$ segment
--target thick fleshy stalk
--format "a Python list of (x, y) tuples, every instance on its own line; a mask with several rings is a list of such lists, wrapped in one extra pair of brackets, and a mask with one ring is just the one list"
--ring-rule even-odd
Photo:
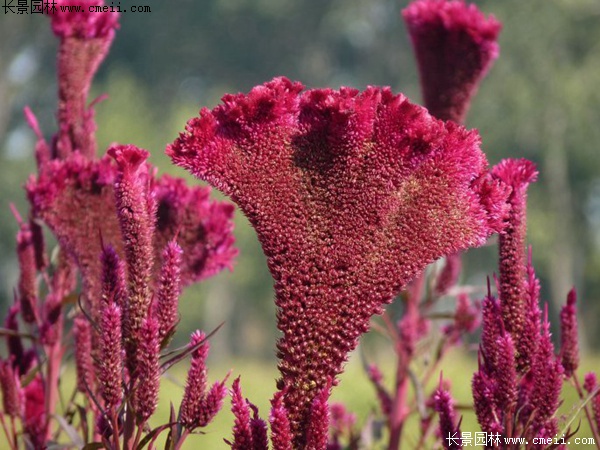
[(501, 230), (507, 193), (499, 183), (486, 177), (486, 161), (478, 146), (478, 136), (454, 124), (434, 120), (423, 108), (410, 104), (403, 95), (393, 95), (390, 90), (371, 87), (361, 93), (354, 89), (302, 91), (303, 86), (280, 77), (245, 94), (228, 95), (214, 111), (202, 110), (199, 118), (190, 120), (184, 133), (166, 150), (175, 162), (229, 195), (248, 217), (258, 235), (275, 281), (278, 327), (284, 333), (278, 344), (279, 367), (282, 375), (278, 388), (286, 390), (284, 401), (297, 448), (303, 446), (312, 400), (340, 372), (349, 352), (356, 347), (359, 336), (369, 328), (370, 316), (378, 313), (413, 276), (438, 257), (484, 243), (490, 233)]
[(178, 303), (181, 290), (181, 273), (182, 251), (178, 244), (174, 241), (170, 241), (163, 252), (162, 263), (155, 305), (155, 315), (158, 319), (159, 323), (159, 335), (162, 347), (166, 344), (165, 341), (173, 332), (178, 320)]
[(402, 13), (412, 41), (418, 63), (424, 102), (431, 114), (444, 120), (452, 120), (462, 124), (468, 110), (471, 99), (477, 91), (480, 82), (486, 74), (499, 54), (497, 39), (502, 25), (492, 16), (487, 18), (473, 5), (463, 1), (431, 0), (418, 0), (411, 3)]
[(118, 12), (90, 12), (90, 7), (104, 7), (104, 0), (93, 0), (86, 2), (81, 12), (63, 10), (62, 6), (78, 6), (80, 2), (72, 0), (59, 0), (54, 8), (50, 7), (48, 13), (51, 19), (53, 32), (61, 39), (58, 57), (58, 91), (59, 99), (58, 120), (60, 127), (56, 140), (53, 157), (63, 159), (76, 150), (90, 159), (95, 157), (96, 149), (94, 113), (93, 109), (87, 105), (90, 86), (93, 78), (99, 66), (104, 59), (112, 42), (118, 23)]
[(124, 310), (124, 334), (128, 368), (131, 373), (136, 373), (137, 349), (142, 344), (141, 331), (142, 323), (148, 315), (152, 299), (153, 248), (152, 244), (155, 222), (153, 200), (149, 192), (148, 168), (145, 163), (149, 155), (146, 151), (130, 145), (111, 147), (107, 153), (117, 161), (119, 172), (115, 185), (115, 199), (124, 248), (127, 273), (128, 300)]
[(578, 336), (577, 313), (577, 296), (574, 288), (568, 293), (566, 305), (561, 309), (560, 316), (561, 344), (560, 355), (565, 377), (570, 378), (579, 366), (579, 349)]
[(521, 338), (528, 321), (526, 315), (527, 308), (526, 301), (527, 286), (526, 281), (525, 248), (526, 224), (526, 192), (528, 185), (536, 180), (537, 174), (535, 166), (532, 162), (522, 159), (505, 159), (493, 168), (492, 174), (513, 189), (508, 200), (510, 207), (507, 227), (499, 237), (499, 295), (504, 326), (511, 335), (516, 345), (518, 366), (521, 373), (525, 372), (531, 363), (528, 359), (529, 349)]

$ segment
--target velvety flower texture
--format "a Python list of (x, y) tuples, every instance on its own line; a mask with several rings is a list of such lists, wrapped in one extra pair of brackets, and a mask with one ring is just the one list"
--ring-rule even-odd
[[(37, 178), (31, 178), (26, 187), (35, 215), (43, 219), (57, 237), (61, 245), (75, 260), (83, 276), (84, 296), (90, 299), (99, 298), (102, 269), (99, 256), (102, 250), (101, 242), (112, 245), (120, 256), (124, 255), (124, 246), (118, 219), (114, 188), (118, 172), (115, 162), (108, 156), (98, 160), (90, 160), (75, 152), (65, 159), (49, 161)], [(208, 277), (225, 268), (230, 268), (237, 251), (233, 245), (232, 204), (212, 201), (209, 197), (210, 189), (203, 187), (188, 188), (182, 180), (166, 176), (159, 178), (151, 177), (149, 195), (155, 198), (157, 215), (151, 225), (156, 227), (152, 241), (156, 274), (160, 270), (164, 248), (177, 234), (177, 241), (182, 249), (181, 284), (185, 286)], [(149, 166), (145, 170), (154, 174), (154, 169)]]
[(469, 5), (462, 1), (432, 0), (418, 0), (411, 3), (402, 13), (408, 28), (418, 62), (424, 101), (431, 114), (442, 119), (463, 122), (469, 107), (470, 101), (476, 92), (479, 84), (499, 54), (497, 38), (502, 26), (492, 15), (488, 19), (473, 5)]
[[(77, 150), (87, 157), (94, 157), (96, 150), (95, 136), (94, 110), (86, 104), (92, 80), (100, 64), (104, 59), (114, 38), (115, 30), (118, 26), (118, 12), (89, 12), (89, 6), (104, 6), (104, 0), (91, 0), (84, 2), (77, 0), (57, 0), (55, 8), (48, 7), (53, 33), (60, 38), (58, 61), (59, 104), (58, 119), (60, 126), (52, 156), (62, 158)], [(83, 11), (62, 10), (60, 6), (76, 6), (84, 4)]]
[(257, 232), (274, 278), (278, 311), (278, 326), (283, 335), (278, 344), (281, 374), (280, 389), (286, 389), (284, 401), (297, 448), (303, 445), (312, 400), (341, 370), (349, 352), (357, 346), (358, 337), (368, 329), (371, 315), (377, 314), (410, 279), (432, 261), (444, 255), (484, 243), (489, 234), (502, 228), (506, 190), (486, 176), (486, 158), (479, 149), (479, 135), (454, 124), (436, 120), (424, 109), (385, 88), (370, 87), (364, 92), (349, 88), (302, 91), (303, 85), (278, 77), (246, 94), (224, 96), (223, 104), (210, 111), (204, 108), (198, 117), (189, 121), (185, 131), (166, 151), (175, 162), (229, 195), (241, 208)]

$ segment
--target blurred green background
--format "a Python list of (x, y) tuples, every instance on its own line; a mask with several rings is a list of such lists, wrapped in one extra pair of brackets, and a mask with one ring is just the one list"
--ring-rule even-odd
[[(121, 1), (122, 5), (149, 5), (151, 13), (124, 13), (121, 18), (121, 27), (94, 84), (92, 98), (106, 92), (110, 98), (97, 106), (99, 149), (105, 149), (111, 142), (132, 143), (148, 149), (160, 171), (187, 177), (183, 170), (172, 166), (162, 152), (200, 107), (216, 105), (223, 93), (245, 91), (280, 74), (302, 82), (309, 87), (387, 85), (420, 102), (417, 68), (400, 14), (407, 0), (180, 0), (173, 2), (155, 0)], [(476, 2), (487, 13), (492, 13), (505, 24), (500, 39), (501, 55), (474, 100), (466, 125), (479, 129), (489, 161), (493, 164), (505, 157), (526, 157), (538, 163), (540, 180), (530, 188), (528, 241), (533, 245), (534, 264), (542, 283), (542, 298), (550, 304), (550, 316), (556, 324), (557, 311), (573, 284), (579, 290), (582, 347), (599, 349), (600, 332), (600, 157), (600, 4), (597, 0), (489, 0)], [(17, 228), (8, 208), (13, 201), (22, 213), (28, 211), (21, 186), (33, 169), (34, 136), (23, 121), (22, 108), (28, 104), (36, 114), (48, 139), (54, 133), (56, 102), (55, 58), (57, 43), (44, 16), (0, 13), (0, 22), (0, 312), (2, 317), (16, 285), (17, 270), (14, 238)], [(187, 290), (181, 303), (182, 321), (178, 338), (181, 343), (195, 327), (210, 330), (225, 320), (225, 325), (212, 340), (212, 358), (222, 362), (234, 358), (273, 360), (276, 333), (271, 280), (256, 238), (242, 215), (237, 213), (235, 234), (240, 252), (234, 273), (225, 273)], [(470, 251), (465, 262), (464, 283), (480, 285), (497, 269), (494, 247)]]

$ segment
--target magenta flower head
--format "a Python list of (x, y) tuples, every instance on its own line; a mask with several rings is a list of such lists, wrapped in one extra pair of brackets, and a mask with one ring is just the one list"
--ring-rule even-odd
[(483, 243), (492, 232), (501, 230), (506, 193), (501, 184), (486, 177), (486, 158), (480, 150), (478, 133), (432, 118), (425, 109), (412, 104), (402, 95), (393, 95), (389, 88), (370, 87), (362, 92), (349, 88), (302, 91), (303, 85), (279, 77), (245, 94), (224, 96), (223, 104), (210, 111), (204, 108), (198, 117), (189, 121), (185, 131), (167, 150), (173, 161), (229, 195), (241, 208), (257, 232), (275, 282), (278, 325), (283, 334), (278, 344), (281, 374), (279, 387), (286, 390), (284, 402), (297, 447), (303, 445), (312, 399), (340, 372), (349, 352), (356, 347), (359, 336), (368, 329), (371, 315), (381, 313), (382, 307), (426, 265), (443, 255)]
[(61, 39), (58, 60), (59, 100), (58, 120), (61, 125), (57, 138), (54, 157), (64, 158), (72, 152), (77, 150), (87, 157), (94, 157), (96, 149), (94, 134), (95, 128), (92, 109), (87, 107), (87, 99), (92, 80), (99, 66), (105, 57), (114, 37), (114, 32), (118, 25), (118, 12), (99, 12), (94, 9), (104, 7), (104, 1), (100, 0), (81, 1), (69, 0), (57, 0), (55, 6), (48, 5), (47, 13), (50, 17), (53, 33)]
[(418, 63), (425, 105), (433, 115), (444, 120), (453, 120), (462, 124), (468, 110), (471, 99), (476, 92), (479, 84), (499, 54), (497, 39), (502, 25), (492, 16), (487, 18), (473, 5), (469, 5), (462, 1), (432, 0), (416, 0), (402, 12), (414, 47)]

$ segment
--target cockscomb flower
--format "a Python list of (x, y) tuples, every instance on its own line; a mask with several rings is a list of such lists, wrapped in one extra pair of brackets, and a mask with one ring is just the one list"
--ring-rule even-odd
[(526, 311), (527, 279), (526, 281), (527, 270), (525, 262), (526, 204), (528, 185), (536, 180), (537, 172), (534, 163), (524, 159), (505, 159), (493, 168), (492, 175), (513, 189), (507, 201), (510, 206), (507, 225), (504, 231), (499, 237), (499, 295), (504, 325), (516, 344), (517, 358), (520, 370), (524, 371), (529, 365), (526, 355), (528, 354), (527, 342), (520, 338), (527, 323)]
[(189, 187), (184, 180), (165, 175), (154, 183), (153, 189), (157, 205), (157, 216), (155, 244), (157, 252), (162, 250), (168, 242), (176, 236), (178, 244), (184, 249), (181, 268), (181, 284), (185, 286), (212, 276), (226, 268), (231, 269), (233, 260), (237, 254), (237, 250), (233, 245), (234, 241), (232, 220), (234, 208), (230, 203), (210, 200), (210, 187)]
[(499, 54), (497, 39), (502, 25), (491, 15), (488, 19), (473, 5), (467, 4), (463, 1), (431, 0), (416, 0), (405, 9), (403, 13), (417, 58), (425, 105), (433, 116), (446, 120), (451, 120), (462, 123), (468, 110), (471, 99), (478, 89), (479, 84)]
[(72, 0), (57, 0), (55, 6), (48, 6), (46, 11), (50, 17), (53, 33), (61, 39), (59, 50), (58, 61), (59, 103), (58, 120), (60, 126), (52, 157), (64, 158), (76, 150), (89, 158), (94, 157), (96, 150), (94, 113), (92, 108), (87, 105), (87, 99), (92, 80), (99, 66), (104, 59), (112, 42), (118, 23), (118, 13), (109, 11), (102, 12), (94, 11), (95, 7), (102, 8), (105, 1), (93, 0), (84, 2)]
[(395, 95), (387, 88), (369, 87), (364, 93), (351, 88), (311, 90), (302, 93), (303, 86), (281, 77), (243, 94), (224, 96), (223, 104), (210, 111), (204, 108), (198, 117), (189, 121), (186, 130), (167, 150), (173, 161), (229, 195), (241, 208), (257, 232), (275, 282), (278, 325), (283, 334), (278, 343), (281, 377), (278, 388), (287, 390), (284, 400), (297, 447), (304, 441), (312, 399), (340, 372), (349, 352), (357, 346), (358, 337), (368, 329), (371, 315), (377, 314), (412, 277), (437, 258), (471, 246), (481, 245), (497, 229), (498, 218), (487, 203), (491, 196), (505, 203), (503, 189), (498, 182), (480, 183), (486, 176), (486, 160), (479, 148), (479, 135), (455, 124), (437, 121), (424, 109), (411, 103), (402, 95)]
[(568, 293), (567, 302), (562, 308), (560, 314), (561, 345), (560, 354), (565, 377), (571, 377), (579, 364), (579, 350), (578, 337), (577, 314), (577, 295), (574, 288)]
[[(112, 246), (120, 257), (124, 257), (124, 243), (118, 220), (114, 186), (118, 176), (118, 170), (113, 158), (106, 156), (98, 160), (89, 160), (76, 153), (63, 160), (50, 161), (37, 178), (32, 177), (27, 184), (27, 193), (33, 208), (33, 213), (47, 224), (60, 242), (61, 246), (75, 261), (82, 275), (84, 302), (92, 310), (97, 309), (96, 300), (100, 298), (102, 271), (101, 261), (102, 243)], [(212, 275), (226, 267), (231, 267), (233, 258), (237, 252), (233, 245), (232, 206), (226, 203), (209, 200), (207, 188), (188, 188), (182, 180), (165, 177), (149, 180), (151, 188), (146, 194), (156, 199), (156, 227), (152, 236), (152, 244), (154, 265), (151, 272), (157, 276), (162, 264), (162, 253), (167, 242), (178, 236), (178, 243), (183, 250), (182, 267), (182, 284), (186, 285)], [(154, 173), (153, 167), (143, 169), (150, 174)]]

